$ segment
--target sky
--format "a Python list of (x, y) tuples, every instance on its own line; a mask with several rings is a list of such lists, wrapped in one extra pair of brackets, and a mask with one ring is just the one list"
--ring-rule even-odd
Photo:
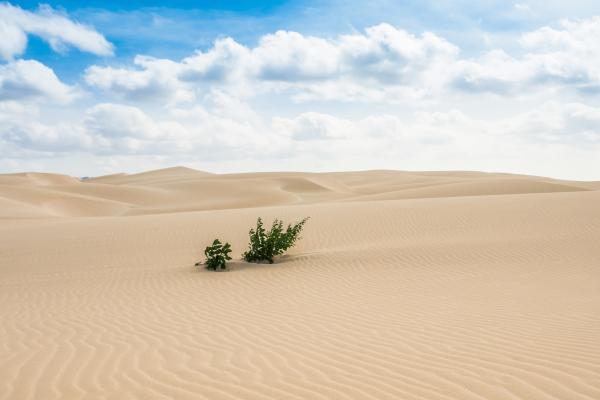
[(141, 171), (181, 165), (212, 172), (285, 171), (332, 171), (378, 169), (417, 170), (472, 170), (529, 174), (580, 180), (600, 180), (600, 2), (579, 0), (466, 1), (462, 0), (284, 1), (96, 1), (0, 2), (0, 173), (39, 171), (85, 176)]

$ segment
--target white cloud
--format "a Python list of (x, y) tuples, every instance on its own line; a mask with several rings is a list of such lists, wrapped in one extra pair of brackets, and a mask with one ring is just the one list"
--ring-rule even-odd
[[(11, 59), (16, 55), (22, 54), (25, 50), (27, 43), (27, 34), (17, 26), (8, 22), (0, 18), (0, 36), (3, 40), (0, 40), (0, 57), (6, 60)], [(0, 8), (4, 6), (0, 4)]]
[(209, 110), (199, 106), (183, 109), (171, 108), (168, 118), (152, 116), (136, 107), (121, 104), (103, 103), (88, 108), (79, 119), (69, 119), (69, 122), (43, 123), (43, 116), (35, 116), (36, 107), (30, 111), (22, 102), (0, 102), (0, 141), (16, 146), (23, 152), (32, 151), (44, 154), (66, 152), (83, 152), (100, 155), (157, 155), (161, 154), (196, 155), (211, 159), (222, 157), (233, 157), (237, 154), (261, 154), (267, 156), (280, 150), (282, 141), (270, 132), (265, 131), (259, 121), (253, 124), (242, 117), (237, 119), (224, 115), (217, 104)]
[(600, 36), (600, 17), (574, 21), (562, 20), (557, 28), (547, 26), (524, 34), (518, 40), (525, 52), (520, 56), (512, 56), (499, 49), (493, 50), (474, 60), (460, 60), (454, 68), (456, 72), (455, 86), (466, 91), (479, 92), (489, 92), (501, 94), (513, 94), (519, 91), (554, 88), (568, 89), (583, 94), (600, 92), (600, 48), (597, 43)]
[(365, 29), (367, 35), (346, 35), (342, 37), (340, 47), (343, 53), (344, 64), (350, 74), (362, 76), (386, 84), (415, 85), (414, 79), (419, 79), (419, 84), (425, 84), (424, 80), (428, 78), (434, 78), (440, 67), (444, 67), (455, 59), (459, 52), (458, 48), (444, 39), (428, 31), (419, 37), (385, 23)]
[(89, 132), (108, 138), (118, 138), (123, 137), (143, 139), (156, 139), (165, 135), (159, 124), (154, 124), (154, 121), (138, 108), (130, 106), (121, 105), (106, 103), (102, 103), (94, 106), (86, 112), (86, 118), (84, 123)]
[(136, 69), (91, 66), (84, 77), (89, 85), (132, 99), (168, 98), (170, 102), (192, 101), (215, 89), (224, 89), (239, 96), (250, 97), (266, 93), (286, 93), (293, 101), (308, 101), (317, 100), (387, 102), (427, 99), (437, 101), (447, 94), (487, 92), (502, 95), (512, 95), (559, 88), (582, 93), (600, 92), (600, 49), (595, 42), (600, 35), (600, 16), (585, 20), (562, 21), (557, 28), (545, 27), (523, 34), (519, 41), (522, 51), (516, 55), (499, 48), (493, 49), (476, 58), (461, 58), (459, 47), (428, 31), (418, 36), (384, 23), (368, 28), (362, 33), (326, 38), (307, 36), (295, 32), (279, 31), (262, 37), (256, 46), (251, 48), (241, 45), (231, 38), (218, 39), (212, 48), (178, 61), (137, 56), (134, 61)]
[(536, 109), (521, 114), (503, 122), (507, 132), (525, 139), (533, 143), (564, 143), (585, 148), (591, 146), (600, 146), (600, 108), (593, 107), (579, 103), (569, 103), (563, 104), (555, 102), (549, 102)]
[(9, 100), (40, 100), (53, 101), (61, 103), (67, 103), (77, 96), (78, 93), (76, 89), (61, 82), (52, 70), (39, 62), (34, 60), (20, 60), (10, 62), (4, 65), (0, 64), (0, 101)]
[(300, 115), (293, 119), (281, 118), (274, 118), (273, 122), (274, 128), (284, 136), (290, 135), (292, 139), (301, 141), (308, 140), (322, 140), (339, 139), (347, 136), (352, 128), (352, 123), (348, 121), (326, 114), (312, 112), (308, 112)]
[(296, 32), (278, 31), (276, 33), (263, 36), (256, 48), (252, 49), (252, 61), (255, 65), (249, 65), (250, 70), (247, 74), (254, 74), (259, 79), (270, 81), (297, 82), (307, 80), (313, 80), (330, 79), (335, 75), (341, 72), (341, 53), (338, 45), (331, 41), (316, 37), (304, 36)]
[(131, 69), (93, 66), (87, 69), (85, 76), (86, 84), (115, 93), (122, 97), (135, 100), (158, 100), (162, 102), (166, 99), (183, 101), (195, 99), (194, 92), (176, 78), (181, 67), (178, 63), (164, 59), (160, 60), (149, 57), (137, 56), (133, 62), (141, 69)]
[(103, 36), (91, 27), (73, 21), (46, 5), (42, 5), (34, 12), (27, 11), (7, 3), (0, 3), (0, 57), (9, 60), (24, 53), (26, 47), (28, 34), (36, 35), (46, 41), (56, 52), (63, 52), (68, 46), (72, 46), (82, 51), (93, 53), (99, 55), (113, 55), (113, 46)]
[(571, 85), (581, 90), (591, 90), (596, 91), (600, 90), (600, 48), (597, 41), (600, 36), (600, 16), (584, 20), (573, 21), (565, 20), (561, 21), (558, 28), (545, 27), (525, 34), (521, 37), (521, 42), (524, 47), (532, 51), (529, 56), (537, 65), (536, 78), (542, 82), (546, 80), (552, 80)]
[(230, 38), (224, 38), (216, 40), (213, 47), (205, 52), (199, 51), (195, 54), (182, 60), (183, 61), (176, 66), (180, 69), (173, 69), (173, 73), (180, 79), (184, 81), (193, 82), (203, 81), (224, 83), (244, 79), (251, 62), (249, 49)]
[[(84, 153), (91, 157), (117, 157), (128, 165), (135, 165), (134, 159), (146, 160), (150, 157), (161, 157), (162, 162), (180, 163), (184, 160), (193, 160), (201, 165), (237, 165), (244, 160), (249, 167), (264, 169), (345, 169), (368, 168), (425, 169), (473, 169), (494, 170), (573, 177), (577, 172), (577, 165), (598, 166), (597, 154), (600, 149), (600, 109), (579, 103), (549, 103), (511, 117), (484, 119), (456, 110), (445, 112), (419, 111), (405, 117), (388, 114), (377, 114), (359, 118), (342, 118), (329, 113), (307, 112), (291, 117), (276, 117), (266, 120), (255, 114), (253, 118), (224, 111), (229, 103), (248, 113), (254, 113), (247, 105), (230, 103), (228, 98), (215, 93), (216, 99), (205, 107), (173, 108), (163, 117), (154, 116), (136, 107), (119, 104), (103, 103), (89, 108), (80, 119), (69, 122), (45, 123), (43, 116), (32, 117), (18, 101), (0, 103), (0, 148), (10, 156), (6, 159), (60, 157)], [(94, 173), (85, 168), (85, 174)]]
[(178, 62), (144, 56), (136, 56), (134, 60), (135, 69), (92, 66), (86, 70), (84, 78), (88, 85), (99, 88), (107, 92), (116, 94), (120, 97), (135, 100), (153, 101), (186, 102), (194, 100), (206, 93), (198, 93), (199, 89), (203, 88), (208, 91), (203, 83), (223, 85), (230, 81), (239, 86), (246, 79), (245, 75), (249, 50), (232, 39), (218, 39), (208, 52), (199, 52)]
[[(242, 45), (231, 38), (220, 38), (209, 48), (177, 61), (137, 55), (130, 66), (90, 66), (83, 75), (87, 86), (102, 91), (102, 103), (75, 105), (62, 114), (49, 116), (39, 101), (68, 102), (78, 95), (78, 88), (64, 84), (49, 68), (33, 60), (10, 61), (0, 67), (0, 151), (12, 157), (51, 157), (57, 154), (85, 153), (91, 157), (110, 156), (132, 166), (135, 160), (200, 160), (216, 166), (233, 165), (264, 169), (345, 169), (368, 168), (442, 169), (484, 169), (567, 176), (579, 165), (598, 167), (597, 154), (600, 149), (600, 109), (592, 95), (600, 88), (600, 50), (593, 39), (600, 33), (600, 17), (562, 23), (523, 34), (513, 47), (495, 48), (477, 56), (464, 56), (456, 45), (433, 33), (413, 34), (387, 24), (374, 25), (360, 33), (330, 37), (318, 37), (282, 30), (262, 37), (255, 46)], [(15, 40), (13, 50), (22, 46)]]
[(366, 29), (365, 34), (343, 35), (333, 39), (305, 36), (295, 32), (280, 31), (262, 37), (256, 47), (249, 48), (238, 43), (231, 38), (218, 39), (212, 48), (204, 52), (199, 52), (178, 62), (139, 56), (135, 58), (136, 69), (92, 66), (86, 71), (85, 80), (91, 86), (130, 98), (146, 97), (150, 99), (155, 92), (176, 101), (189, 101), (215, 88), (226, 88), (230, 91), (248, 96), (268, 91), (275, 92), (290, 90), (295, 93), (294, 98), (300, 100), (315, 98), (332, 98), (347, 95), (351, 98), (365, 98), (379, 100), (389, 97), (417, 98), (429, 95), (442, 88), (447, 76), (442, 73), (458, 54), (458, 48), (447, 41), (431, 33), (425, 33), (419, 37), (387, 24), (382, 24)]
[(533, 12), (530, 6), (531, 5), (529, 5), (525, 3), (515, 3), (514, 5), (514, 9), (520, 12), (523, 12), (529, 14), (533, 14)]
[(93, 138), (85, 135), (81, 127), (76, 123), (67, 122), (55, 124), (45, 123), (40, 120), (39, 110), (35, 105), (25, 104), (15, 101), (0, 102), (0, 148), (8, 149), (2, 157), (11, 158), (19, 157), (32, 158), (73, 151), (91, 151), (94, 147)]

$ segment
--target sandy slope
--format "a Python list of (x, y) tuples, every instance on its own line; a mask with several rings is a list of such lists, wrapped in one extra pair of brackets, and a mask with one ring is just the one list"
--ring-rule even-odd
[[(82, 181), (65, 176), (46, 174), (0, 175), (0, 399), (542, 399), (600, 399), (600, 184), (501, 174), (373, 171), (323, 174), (288, 173), (216, 175), (180, 168), (130, 175), (114, 175)], [(257, 217), (295, 219), (312, 216), (300, 244), (275, 265), (249, 265), (238, 261), (247, 241), (247, 230)], [(227, 273), (202, 272), (193, 267), (207, 243), (217, 235), (232, 242), (236, 259)]]

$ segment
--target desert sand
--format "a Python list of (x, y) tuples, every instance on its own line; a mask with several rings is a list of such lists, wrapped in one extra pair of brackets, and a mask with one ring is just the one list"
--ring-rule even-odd
[[(381, 171), (334, 173), (276, 173), (212, 174), (179, 167), (138, 174), (119, 174), (83, 180), (56, 174), (29, 173), (0, 175), (0, 399), (540, 399), (600, 399), (600, 184), (517, 175), (468, 172), (415, 172)], [(247, 232), (260, 215), (269, 223), (275, 216), (291, 222), (310, 215), (300, 243), (273, 265), (243, 263), (239, 255), (247, 248)], [(193, 267), (214, 237), (231, 242), (234, 256), (227, 272), (212, 272)]]

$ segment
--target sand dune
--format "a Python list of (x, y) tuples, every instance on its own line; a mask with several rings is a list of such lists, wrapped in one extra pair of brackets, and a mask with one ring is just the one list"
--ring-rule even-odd
[[(138, 174), (121, 174), (82, 180), (54, 174), (0, 174), (0, 399), (600, 399), (600, 183), (560, 181), (541, 177), (470, 172), (421, 172), (375, 171), (335, 173), (262, 173), (218, 175), (180, 167)], [(311, 215), (302, 242), (274, 265), (249, 265), (238, 260), (247, 245), (247, 230), (258, 217), (292, 220)], [(214, 273), (192, 267), (214, 236), (230, 241), (235, 249), (229, 272)]]

